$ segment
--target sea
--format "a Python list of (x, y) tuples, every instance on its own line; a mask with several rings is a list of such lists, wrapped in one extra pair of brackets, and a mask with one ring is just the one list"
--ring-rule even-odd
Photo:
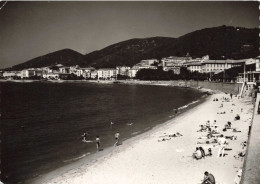
[[(123, 145), (125, 140), (143, 133), (166, 121), (175, 117), (177, 107), (179, 113), (183, 111), (192, 105), (196, 105), (205, 94), (195, 89), (164, 86), (144, 85), (114, 84), (105, 84), (85, 82), (63, 82), (59, 83), (45, 82), (17, 83), (15, 82), (0, 82), (1, 104), (0, 109), (1, 117), (1, 175), (3, 183), (28, 183), (33, 179), (66, 165), (87, 157), (96, 153), (96, 148), (95, 137), (99, 135), (101, 142), (101, 148), (105, 150), (114, 145), (116, 132), (120, 132), (120, 141)], [(88, 132), (87, 139), (88, 141), (84, 143), (82, 135), (86, 131)]]

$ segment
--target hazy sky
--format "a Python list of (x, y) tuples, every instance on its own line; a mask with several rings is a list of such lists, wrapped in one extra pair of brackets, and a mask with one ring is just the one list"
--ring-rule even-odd
[[(129, 39), (151, 37), (155, 36), (178, 37), (190, 32), (207, 27), (214, 27), (224, 25), (238, 26), (251, 28), (258, 27), (259, 23), (258, 16), (258, 2), (8, 2), (0, 11), (0, 68), (9, 67), (26, 61), (35, 57), (66, 48), (70, 48), (83, 54), (98, 50), (115, 43)], [(1, 1), (0, 5), (4, 5)]]

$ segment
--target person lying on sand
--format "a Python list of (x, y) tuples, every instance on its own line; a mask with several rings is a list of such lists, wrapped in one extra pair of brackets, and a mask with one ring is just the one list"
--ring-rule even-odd
[(237, 140), (237, 136), (231, 135), (233, 136), (225, 136), (226, 139), (235, 140)]
[(222, 112), (217, 112), (217, 114), (226, 114), (226, 112), (224, 111)]
[(192, 157), (197, 160), (201, 159), (202, 157), (202, 153), (200, 149), (198, 148), (200, 147), (196, 147), (196, 151), (193, 153)]
[(237, 153), (238, 154), (233, 157), (236, 159), (237, 159), (245, 157), (246, 153), (246, 150), (241, 150), (243, 151), (240, 151)]
[(237, 130), (237, 128), (233, 128), (233, 132), (241, 132), (241, 130)]
[(178, 132), (175, 134), (169, 135), (169, 137), (179, 137), (184, 136)]
[(212, 140), (198, 141), (197, 144), (212, 144), (217, 143), (217, 140), (215, 139), (210, 139)]
[(162, 140), (158, 140), (158, 142), (164, 141), (171, 140), (171, 138), (167, 139), (168, 138), (163, 138)]
[(202, 184), (215, 184), (215, 180), (214, 176), (210, 173), (207, 172), (207, 170), (204, 174), (204, 178), (202, 182)]
[(219, 108), (223, 108), (223, 104), (222, 103), (219, 107)]

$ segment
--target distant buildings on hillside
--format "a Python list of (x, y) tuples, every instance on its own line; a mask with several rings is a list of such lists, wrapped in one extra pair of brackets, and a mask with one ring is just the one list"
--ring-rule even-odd
[[(19, 78), (23, 79), (36, 78), (50, 79), (54, 80), (63, 79), (67, 79), (72, 75), (86, 79), (111, 80), (124, 76), (128, 78), (135, 78), (138, 71), (144, 69), (150, 69), (155, 70), (159, 67), (165, 71), (172, 71), (176, 74), (180, 74), (181, 67), (186, 67), (189, 71), (193, 72), (206, 73), (218, 73), (234, 67), (256, 63), (256, 71), (252, 71), (251, 74), (252, 81), (253, 80), (259, 79), (260, 67), (259, 61), (259, 57), (253, 59), (231, 60), (210, 60), (208, 55), (201, 58), (194, 59), (187, 54), (187, 56), (183, 57), (172, 56), (163, 58), (160, 60), (154, 59), (150, 59), (142, 60), (138, 63), (132, 67), (126, 66), (118, 66), (115, 68), (104, 68), (96, 69), (92, 67), (84, 68), (79, 67), (78, 65), (74, 66), (64, 66), (60, 64), (53, 66), (37, 68), (33, 68), (25, 69), (21, 71), (6, 71), (0, 72), (0, 77), (7, 79), (14, 79)], [(241, 74), (238, 79), (241, 80)]]

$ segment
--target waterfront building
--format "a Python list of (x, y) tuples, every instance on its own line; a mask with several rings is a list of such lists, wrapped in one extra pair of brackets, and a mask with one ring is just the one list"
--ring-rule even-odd
[(174, 74), (180, 74), (180, 70), (181, 66), (166, 66), (168, 67), (163, 67), (163, 71), (173, 71)]
[(45, 73), (47, 72), (42, 70), (42, 69), (25, 69), (21, 71), (21, 78), (29, 78), (35, 76), (42, 77), (44, 72)]
[(192, 57), (188, 56), (183, 57), (171, 56), (169, 57), (163, 58), (161, 59), (162, 65), (163, 67), (167, 67), (167, 66), (171, 67), (176, 66), (183, 66), (184, 64), (185, 63), (190, 62), (192, 59)]
[(76, 74), (78, 77), (81, 76), (85, 78), (90, 78), (90, 74), (92, 70), (93, 72), (94, 68), (92, 67), (88, 67), (90, 68), (81, 68), (77, 69)]
[(60, 67), (59, 70), (59, 72), (65, 74), (69, 74), (70, 72), (70, 67)]
[(79, 69), (79, 66), (77, 65), (75, 66), (70, 66), (69, 69), (69, 73), (72, 74), (72, 73), (76, 75), (77, 73), (77, 69)]
[(144, 60), (141, 60), (140, 63), (142, 65), (148, 65), (149, 66), (156, 63), (159, 63), (159, 60), (155, 59), (148, 59)]
[(98, 79), (106, 79), (104, 80), (108, 79), (109, 80), (114, 78), (115, 80), (116, 76), (116, 69), (112, 68), (105, 68), (97, 70)]
[(98, 73), (95, 69), (94, 71), (91, 71), (90, 76), (91, 79), (97, 79), (98, 77)]
[(147, 69), (157, 69), (157, 66), (143, 65), (140, 63), (139, 63), (135, 65), (131, 68), (136, 70)]
[(260, 56), (257, 57), (253, 59), (247, 59), (245, 63), (246, 65), (250, 65), (255, 64), (255, 70), (249, 71), (244, 71), (243, 73), (239, 73), (238, 77), (237, 78), (237, 83), (240, 83), (247, 82), (247, 84), (252, 85), (250, 84), (260, 83)]
[(185, 63), (187, 63), (191, 61), (193, 59), (189, 56), (183, 57), (171, 56), (169, 57), (163, 58), (161, 59), (162, 65), (162, 67), (164, 71), (168, 71), (172, 70), (175, 74), (180, 74), (180, 67), (185, 66)]
[(47, 79), (58, 80), (59, 78), (59, 73), (44, 73), (43, 76), (43, 78)]
[(245, 62), (245, 60), (204, 60), (206, 61), (202, 61), (201, 65), (202, 63), (201, 69), (202, 73), (218, 73), (230, 68), (242, 66)]
[(116, 75), (124, 75), (124, 76), (128, 75), (128, 73), (130, 69), (130, 67), (126, 66), (117, 66), (116, 69)]
[(201, 73), (202, 71), (201, 67), (202, 69), (202, 63), (200, 62), (192, 62), (194, 63), (190, 63), (186, 64), (188, 70), (192, 72), (196, 72), (194, 71)]
[(7, 79), (11, 79), (15, 77), (21, 77), (21, 72), (19, 71), (4, 71), (2, 74), (3, 77)]
[(131, 68), (130, 70), (129, 68), (128, 75), (130, 78), (135, 78), (138, 71), (137, 69)]

